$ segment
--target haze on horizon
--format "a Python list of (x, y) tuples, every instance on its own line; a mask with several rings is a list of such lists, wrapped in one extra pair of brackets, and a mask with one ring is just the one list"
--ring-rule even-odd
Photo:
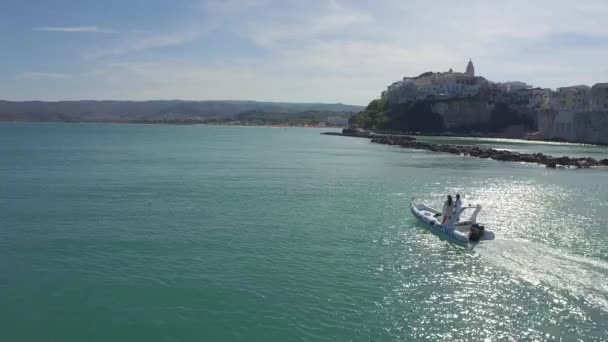
[(0, 68), (0, 100), (68, 100), (91, 99), (144, 100), (156, 99), (241, 100), (366, 104), (389, 84), (407, 75), (417, 75), (426, 71), (463, 71), (469, 59), (473, 59), (477, 74), (493, 81), (523, 81), (537, 86), (550, 87), (608, 82), (608, 3), (604, 0), (569, 1), (557, 0), (522, 1), (437, 1), (432, 4), (418, 0), (351, 1), (341, 0), (282, 1), (276, 0), (137, 0), (126, 2), (115, 0), (99, 1), (59, 0), (50, 2), (5, 0), (0, 13), (0, 42), (2, 49)]

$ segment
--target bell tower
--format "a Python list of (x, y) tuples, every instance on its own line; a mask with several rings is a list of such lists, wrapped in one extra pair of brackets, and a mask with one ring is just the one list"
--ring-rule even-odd
[(467, 65), (465, 74), (468, 76), (473, 77), (475, 76), (475, 72), (474, 67), (472, 60), (470, 60)]

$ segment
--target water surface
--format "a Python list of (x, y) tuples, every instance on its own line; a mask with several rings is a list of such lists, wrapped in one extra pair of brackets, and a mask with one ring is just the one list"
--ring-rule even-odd
[[(317, 129), (136, 125), (2, 124), (0, 128), (0, 280), (2, 293), (0, 341), (260, 341), (527, 340), (600, 341), (608, 339), (608, 173), (604, 170), (554, 170), (530, 164), (502, 162), (374, 144), (365, 139), (322, 136)], [(427, 232), (411, 217), (408, 206), (411, 196), (438, 207), (447, 193), (461, 192), (467, 203), (480, 203), (485, 207), (478, 218), (496, 232), (497, 239), (468, 253)], [(564, 154), (588, 152), (586, 146), (557, 145)], [(517, 149), (546, 150), (546, 145), (517, 143)], [(598, 148), (597, 154), (608, 154), (606, 148)]]

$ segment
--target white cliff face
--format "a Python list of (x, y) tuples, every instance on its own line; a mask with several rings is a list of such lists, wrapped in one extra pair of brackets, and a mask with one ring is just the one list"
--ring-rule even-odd
[(608, 144), (608, 112), (592, 111), (588, 111), (578, 112), (562, 110), (546, 110), (539, 113), (539, 119), (538, 123), (540, 136), (547, 139), (561, 139), (571, 141)]
[(568, 140), (573, 140), (576, 138), (576, 134), (575, 117), (575, 113), (572, 111), (563, 110), (559, 111), (553, 122), (552, 127), (553, 137)]
[(450, 129), (469, 126), (480, 123), (487, 123), (490, 119), (494, 105), (488, 104), (486, 102), (478, 101), (454, 100), (449, 102), (439, 101), (432, 104), (431, 109), (432, 111), (441, 115), (444, 121), (444, 125), (446, 129)]
[(594, 142), (608, 144), (608, 112), (604, 111), (605, 112), (597, 112), (579, 113), (577, 114), (574, 122), (576, 126), (577, 141)]

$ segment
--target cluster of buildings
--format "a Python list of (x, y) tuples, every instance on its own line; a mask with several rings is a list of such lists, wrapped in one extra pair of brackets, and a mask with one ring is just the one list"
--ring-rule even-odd
[(528, 87), (519, 89), (513, 92), (504, 92), (505, 96), (504, 100), (508, 103), (513, 99), (525, 104), (529, 109), (538, 110), (560, 110), (577, 112), (600, 111), (608, 111), (608, 92), (608, 83), (599, 83), (591, 87), (584, 85), (573, 86), (557, 88), (556, 92), (550, 89), (534, 88)]
[(567, 140), (608, 143), (608, 83), (599, 83), (591, 87), (583, 85), (559, 88), (552, 95), (548, 109), (537, 111), (539, 135), (546, 138), (557, 138)]
[[(416, 77), (405, 77), (401, 80), (392, 84), (382, 93), (382, 97), (390, 105), (411, 103), (422, 100), (439, 101), (466, 99), (484, 102), (490, 110), (495, 104), (500, 103), (508, 105), (512, 112), (528, 116), (535, 122), (541, 137), (584, 141), (591, 130), (597, 135), (605, 134), (608, 141), (608, 127), (603, 127), (608, 119), (608, 83), (599, 83), (591, 87), (584, 85), (565, 87), (555, 89), (535, 88), (523, 82), (494, 83), (475, 75), (475, 69), (472, 61), (469, 61), (465, 72), (455, 72), (451, 69), (447, 72), (428, 72)], [(602, 127), (588, 127), (592, 125)]]
[(401, 80), (390, 85), (387, 90), (382, 93), (382, 97), (387, 99), (389, 103), (407, 103), (415, 101), (423, 100), (444, 99), (466, 97), (472, 97), (479, 93), (480, 89), (487, 81), (482, 77), (475, 77), (474, 65), (470, 60), (464, 73), (455, 72), (451, 69), (447, 72), (442, 72), (436, 73), (430, 72), (424, 73), (417, 77), (405, 77)]

